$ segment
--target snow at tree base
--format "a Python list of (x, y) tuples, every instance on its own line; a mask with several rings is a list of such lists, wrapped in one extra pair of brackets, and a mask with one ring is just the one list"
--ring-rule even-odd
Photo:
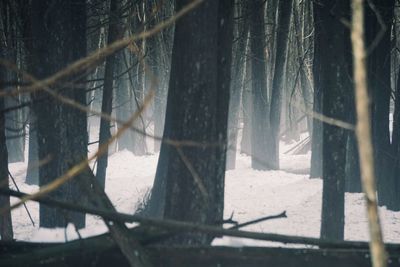
[[(241, 154), (237, 155), (236, 169), (226, 172), (225, 202), (224, 217), (229, 218), (233, 211), (233, 219), (239, 222), (243, 222), (286, 211), (288, 217), (264, 222), (249, 226), (243, 229), (259, 232), (276, 233), (300, 236), (319, 237), (321, 218), (322, 180), (308, 178), (310, 154), (302, 155), (289, 155), (281, 153), (281, 171), (261, 171), (251, 170), (251, 157)], [(125, 150), (111, 154), (107, 171), (106, 191), (119, 212), (133, 214), (153, 183), (158, 154), (143, 156), (135, 156), (130, 152)], [(54, 242), (61, 242), (78, 238), (75, 228), (71, 224), (65, 229), (46, 229), (32, 226), (24, 208), (20, 207), (12, 212), (15, 238), (19, 240)], [(350, 240), (368, 240), (368, 229), (365, 204), (362, 193), (346, 193), (345, 226), (345, 239)], [(381, 206), (380, 211), (385, 241), (390, 242), (400, 242), (400, 212), (390, 211)], [(228, 237), (214, 239), (213, 245), (248, 246), (283, 246), (279, 243), (258, 241)], [(38, 186), (31, 186), (24, 183), (26, 164), (22, 163), (11, 163), (10, 168), (11, 173), (15, 176), (21, 192), (33, 192), (37, 190)], [(82, 237), (90, 236), (106, 232), (107, 228), (99, 217), (87, 215), (87, 226), (79, 232)], [(38, 223), (38, 203), (28, 202), (27, 206), (30, 211), (35, 222)], [(286, 152), (298, 143), (287, 144), (281, 142), (281, 151)], [(17, 200), (13, 198), (12, 203)], [(303, 139), (307, 136), (302, 135)]]

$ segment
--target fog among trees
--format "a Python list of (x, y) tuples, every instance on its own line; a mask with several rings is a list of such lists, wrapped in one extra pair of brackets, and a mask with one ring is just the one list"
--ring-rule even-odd
[(0, 266), (351, 266), (395, 266), (400, 260), (400, 70), (400, 2), (392, 0), (50, 0), (0, 0)]

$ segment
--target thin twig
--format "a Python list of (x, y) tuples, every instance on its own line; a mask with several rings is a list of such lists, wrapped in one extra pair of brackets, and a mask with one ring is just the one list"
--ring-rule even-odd
[(268, 216), (253, 220), (243, 223), (235, 225), (229, 228), (230, 229), (237, 229), (250, 225), (265, 221), (275, 219), (283, 218), (287, 218), (286, 211), (284, 211), (281, 213), (276, 215)]
[[(8, 169), (8, 173), (14, 185), (18, 192), (20, 192), (20, 190), (14, 178), (9, 170)], [(34, 227), (35, 225), (35, 224), (33, 219), (25, 203), (23, 205), (31, 222)]]

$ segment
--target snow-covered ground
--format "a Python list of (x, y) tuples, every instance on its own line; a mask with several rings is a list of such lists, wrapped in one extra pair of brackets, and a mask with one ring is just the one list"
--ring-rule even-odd
[[(225, 202), (225, 217), (228, 218), (234, 211), (234, 219), (241, 222), (286, 211), (288, 218), (273, 220), (249, 226), (243, 229), (247, 230), (313, 237), (318, 237), (320, 229), (321, 199), (322, 183), (320, 179), (309, 179), (307, 173), (309, 167), (310, 153), (306, 155), (288, 155), (281, 153), (281, 171), (258, 171), (252, 170), (250, 157), (243, 155), (238, 155), (236, 169), (226, 172)], [(133, 213), (138, 202), (152, 185), (156, 169), (158, 154), (138, 157), (127, 151), (121, 151), (110, 156), (107, 172), (106, 191), (118, 210), (127, 213)], [(19, 240), (54, 242), (75, 239), (77, 235), (73, 227), (69, 225), (67, 230), (59, 229), (54, 230), (42, 229), (32, 225), (23, 207), (12, 211), (15, 238)], [(362, 194), (346, 194), (346, 201), (345, 238), (351, 240), (367, 240), (368, 236), (366, 215)], [(392, 212), (383, 207), (380, 211), (384, 232), (385, 241), (392, 242), (400, 242), (400, 212)], [(26, 163), (12, 163), (9, 170), (15, 176), (21, 192), (35, 192), (39, 187), (24, 184)], [(80, 231), (81, 236), (85, 237), (105, 232), (106, 228), (99, 218), (87, 215), (87, 228)], [(238, 246), (247, 245), (264, 245), (268, 243), (244, 239), (226, 237), (215, 240), (213, 244)], [(38, 222), (38, 204), (30, 201), (27, 205), (35, 222)], [(281, 144), (281, 151), (285, 153), (292, 145), (287, 145)]]

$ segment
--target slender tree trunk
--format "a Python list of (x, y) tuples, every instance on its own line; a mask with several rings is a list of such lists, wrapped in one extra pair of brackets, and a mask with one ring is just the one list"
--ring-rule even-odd
[(269, 153), (271, 156), (269, 165), (273, 169), (279, 169), (279, 145), (280, 133), (281, 111), (283, 87), (285, 64), (287, 60), (287, 49), (288, 45), (290, 24), (292, 5), (292, 0), (279, 0), (278, 9), (277, 32), (276, 49), (277, 47), (274, 68), (274, 74), (272, 83), (271, 102), (269, 115), (271, 131), (271, 137), (272, 141)]
[(368, 57), (368, 81), (372, 94), (373, 110), (372, 114), (373, 126), (373, 137), (375, 158), (378, 195), (379, 205), (390, 205), (394, 195), (398, 193), (393, 191), (394, 187), (391, 181), (391, 172), (394, 162), (391, 154), (389, 124), (389, 115), (391, 87), (390, 73), (391, 29), (394, 5), (395, 0), (380, 1), (374, 0), (370, 2), (373, 6), (374, 10), (367, 3), (365, 16), (366, 38), (367, 46), (374, 45), (376, 37), (382, 30), (379, 20), (376, 15), (377, 11), (385, 26), (384, 33), (382, 37), (370, 53)]
[[(310, 57), (310, 48), (306, 45), (310, 43), (303, 40), (304, 36), (303, 32), (306, 24), (305, 20), (308, 18), (304, 16), (303, 21), (302, 28), (300, 27), (301, 23), (298, 12), (297, 7), (294, 7), (293, 18), (294, 27), (295, 31), (295, 37), (297, 49), (297, 57), (299, 66), (300, 84), (301, 92), (304, 105), (306, 112), (312, 112), (312, 92), (311, 83), (308, 77), (307, 72), (307, 68), (308, 60)], [(312, 116), (308, 113), (306, 113), (307, 119), (307, 128), (311, 136), (312, 130)], [(303, 5), (307, 5), (304, 2)]]
[(270, 151), (271, 145), (271, 136), (269, 116), (269, 103), (267, 86), (266, 67), (265, 63), (266, 59), (264, 50), (266, 46), (265, 43), (265, 28), (264, 11), (265, 5), (264, 1), (258, 0), (248, 0), (248, 9), (251, 14), (250, 25), (250, 45), (251, 63), (252, 99), (253, 108), (251, 114), (251, 147), (252, 169), (267, 170), (273, 168), (274, 151)]
[[(235, 168), (237, 149), (237, 142), (239, 123), (239, 114), (245, 78), (246, 69), (248, 40), (248, 25), (247, 20), (243, 19), (237, 24), (237, 35), (238, 41), (233, 49), (232, 80), (231, 85), (228, 121), (228, 144), (226, 170), (236, 169)], [(238, 2), (236, 4), (238, 16), (246, 16), (246, 11), (239, 10), (242, 4)]]
[(394, 106), (393, 122), (392, 145), (392, 154), (394, 158), (393, 172), (392, 181), (393, 190), (397, 193), (392, 197), (391, 204), (387, 206), (393, 210), (398, 211), (400, 210), (400, 194), (398, 194), (400, 187), (400, 69), (397, 77)]
[(275, 67), (276, 49), (277, 49), (276, 44), (277, 31), (276, 30), (277, 24), (278, 8), (278, 4), (279, 0), (270, 0), (266, 2), (266, 23), (265, 27), (266, 31), (266, 39), (267, 45), (265, 48), (266, 54), (267, 82), (268, 96), (270, 99), (272, 90), (271, 91), (272, 86), (272, 82), (274, 75), (273, 75)]
[(358, 193), (362, 192), (360, 172), (359, 159), (357, 143), (355, 133), (349, 131), (347, 139), (347, 144), (346, 151), (347, 149), (346, 160), (346, 171), (345, 179), (346, 187), (345, 192)]
[(252, 99), (251, 70), (251, 61), (246, 61), (246, 67), (244, 75), (245, 80), (244, 81), (241, 104), (242, 110), (243, 122), (242, 135), (240, 147), (240, 153), (247, 154), (245, 155), (252, 156), (251, 149), (251, 132), (253, 103)]
[[(9, 185), (8, 162), (8, 155), (6, 143), (5, 128), (5, 117), (3, 112), (0, 112), (0, 188), (4, 188), (8, 189)], [(1, 240), (12, 240), (13, 238), (12, 222), (11, 215), (11, 211), (7, 211), (0, 216), (0, 230)], [(0, 206), (2, 209), (6, 209), (10, 207), (10, 197), (2, 195), (0, 198)], [(0, 82), (5, 81), (4, 76), (5, 78), (6, 71), (4, 67), (0, 67)], [(0, 96), (0, 110), (4, 110), (4, 98)], [(1, 41), (0, 46), (0, 55), (3, 55), (4, 48)], [(2, 6), (0, 3), (0, 7)], [(0, 36), (0, 40), (2, 39)]]
[(367, 84), (367, 66), (366, 62), (367, 56), (364, 41), (364, 11), (363, 0), (352, 0), (352, 26), (351, 37), (353, 50), (354, 66), (354, 73), (357, 119), (356, 131), (360, 157), (360, 163), (362, 175), (362, 180), (363, 190), (365, 194), (365, 200), (367, 207), (368, 220), (370, 236), (370, 241), (371, 261), (373, 267), (387, 267), (387, 256), (383, 242), (382, 231), (380, 226), (376, 194), (376, 184), (375, 180), (373, 147), (372, 143), (369, 104)]
[[(132, 91), (129, 84), (129, 74), (127, 73), (118, 78), (116, 82), (115, 100), (116, 110), (116, 115), (117, 119), (124, 122), (128, 120), (131, 115), (134, 111), (132, 107), (133, 97)], [(121, 151), (125, 149), (129, 151), (134, 152), (134, 142), (133, 131), (127, 130), (118, 140), (118, 150)], [(125, 51), (121, 51), (117, 56), (119, 62), (116, 62), (118, 70), (118, 73), (122, 73), (126, 72), (129, 67), (128, 60), (128, 56)], [(121, 123), (117, 123), (117, 128), (120, 129), (123, 124)]]
[[(114, 70), (116, 66), (116, 56), (115, 54), (108, 57), (105, 64), (104, 82), (101, 113), (108, 115), (111, 115), (112, 111), (113, 95), (114, 74)], [(110, 44), (121, 38), (123, 35), (119, 25), (120, 23), (119, 19), (120, 14), (117, 13), (119, 5), (119, 0), (110, 0), (110, 10), (109, 21), (108, 38), (107, 43)], [(96, 177), (103, 188), (105, 187), (106, 173), (107, 166), (108, 162), (108, 148), (103, 155), (98, 158), (98, 163), (97, 168)], [(101, 117), (100, 125), (99, 140), (99, 147), (106, 143), (110, 139), (111, 135), (110, 128), (110, 121)]]
[(38, 147), (37, 132), (37, 119), (35, 114), (33, 110), (32, 109), (30, 113), (29, 124), (29, 143), (28, 160), (28, 164), (26, 178), (25, 182), (29, 184), (39, 185), (39, 174), (38, 170), (39, 166)]
[[(322, 168), (323, 158), (322, 154), (323, 150), (322, 143), (322, 139), (323, 125), (321, 121), (315, 118), (314, 117), (311, 139), (312, 137), (311, 151), (312, 151), (311, 155), (310, 178), (318, 178), (322, 177)], [(313, 108), (313, 112), (317, 114), (322, 114), (322, 98), (323, 92), (322, 93), (321, 75), (315, 75), (322, 72), (321, 56), (324, 56), (323, 47), (319, 45), (314, 44), (313, 72), (314, 82)], [(315, 6), (314, 7), (314, 25), (318, 25), (320, 23), (321, 17), (316, 15)], [(316, 43), (315, 37), (316, 35), (314, 32), (314, 39)], [(317, 26), (315, 29), (318, 30)]]

